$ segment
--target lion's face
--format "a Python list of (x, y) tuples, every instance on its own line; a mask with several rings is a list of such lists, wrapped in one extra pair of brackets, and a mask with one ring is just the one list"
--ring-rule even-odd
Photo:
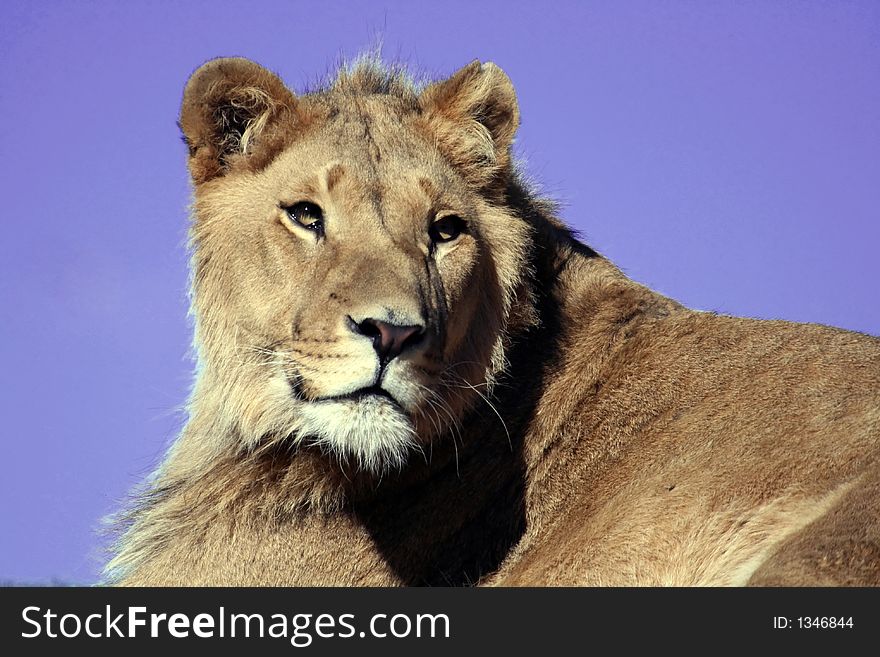
[(485, 395), (503, 364), (504, 335), (518, 288), (528, 236), (525, 223), (509, 214), (490, 189), (509, 167), (509, 145), (516, 123), (516, 106), (494, 107), (499, 98), (513, 103), (508, 79), (496, 68), (473, 66), (423, 92), (375, 93), (376, 69), (355, 70), (325, 93), (295, 98), (268, 72), (242, 60), (218, 60), (199, 69), (188, 86), (181, 122), (190, 147), (196, 198), (193, 231), (194, 302), (201, 369), (193, 402), (252, 447), (264, 440), (308, 441), (373, 471), (402, 462), (409, 450), (457, 427), (468, 408)]

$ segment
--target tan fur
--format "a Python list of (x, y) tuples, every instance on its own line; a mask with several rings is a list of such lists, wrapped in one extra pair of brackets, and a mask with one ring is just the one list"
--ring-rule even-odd
[[(880, 340), (823, 326), (740, 319), (692, 311), (639, 285), (569, 234), (548, 204), (531, 194), (511, 164), (510, 146), (520, 118), (511, 82), (495, 65), (473, 63), (446, 80), (419, 89), (402, 74), (365, 61), (342, 71), (329, 87), (296, 97), (270, 72), (244, 59), (210, 61), (192, 75), (179, 118), (189, 149), (195, 196), (192, 236), (193, 307), (199, 370), (185, 429), (121, 523), (123, 531), (107, 579), (121, 584), (604, 585), (880, 584)], [(426, 325), (425, 339), (380, 370), (371, 342), (352, 328), (362, 316)], [(297, 223), (284, 209), (302, 200), (321, 206), (326, 224), (323, 237)], [(451, 212), (468, 222), (457, 241), (431, 246), (430, 222)], [(344, 396), (373, 384), (376, 375), (396, 401)]]

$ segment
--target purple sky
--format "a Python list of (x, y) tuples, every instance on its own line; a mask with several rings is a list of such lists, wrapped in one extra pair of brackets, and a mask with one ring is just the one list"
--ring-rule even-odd
[(880, 2), (860, 2), (446, 2), (236, 2), (3, 2), (0, 11), (0, 157), (4, 234), (0, 244), (0, 349), (4, 456), (0, 485), (0, 580), (92, 582), (100, 566), (99, 522), (153, 466), (177, 431), (191, 376), (184, 242), (188, 193), (185, 154), (175, 123), (181, 92), (189, 73), (204, 60), (221, 55), (245, 55), (279, 72), (296, 90), (329, 72), (341, 54), (352, 56), (382, 39), (385, 57), (406, 60), (416, 70), (444, 76), (475, 58), (495, 61), (510, 75), (518, 91), (523, 119), (516, 149), (546, 191), (564, 203), (564, 216), (589, 242), (635, 278), (694, 307), (751, 316), (820, 322), (880, 334)]

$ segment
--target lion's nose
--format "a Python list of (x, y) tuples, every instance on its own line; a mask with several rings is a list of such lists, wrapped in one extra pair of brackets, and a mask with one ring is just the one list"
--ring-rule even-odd
[(424, 326), (414, 325), (402, 326), (371, 318), (367, 318), (359, 322), (353, 322), (355, 331), (372, 339), (374, 348), (379, 356), (381, 363), (386, 364), (402, 353), (406, 349), (419, 343), (423, 338), (425, 331)]

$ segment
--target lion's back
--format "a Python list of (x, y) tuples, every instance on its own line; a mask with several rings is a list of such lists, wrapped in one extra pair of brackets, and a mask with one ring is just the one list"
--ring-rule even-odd
[[(560, 453), (572, 495), (558, 508), (554, 525), (543, 528), (541, 538), (525, 544), (494, 582), (511, 584), (743, 584), (782, 547), (824, 521), (829, 529), (808, 544), (814, 562), (840, 523), (858, 522), (873, 538), (856, 549), (861, 553), (880, 554), (880, 495), (872, 481), (880, 479), (880, 339), (820, 325), (742, 319), (680, 309), (635, 328), (618, 349), (619, 361), (607, 363), (599, 376), (600, 384), (578, 394), (577, 414), (560, 422), (579, 449)], [(880, 558), (862, 568), (880, 578)], [(574, 381), (563, 377), (560, 383), (572, 393)], [(613, 446), (595, 458), (596, 445)], [(826, 522), (825, 517), (841, 516), (837, 524)], [(811, 572), (800, 564), (792, 572)]]

